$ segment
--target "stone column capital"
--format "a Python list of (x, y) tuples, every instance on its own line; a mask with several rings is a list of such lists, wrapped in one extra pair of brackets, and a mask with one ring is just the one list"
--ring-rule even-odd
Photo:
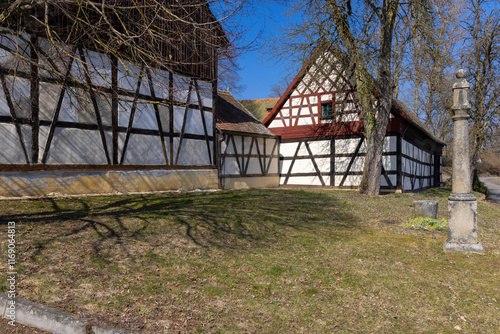
[(468, 92), (470, 85), (465, 78), (466, 74), (466, 70), (461, 69), (457, 71), (456, 76), (458, 80), (453, 84), (453, 104), (452, 109), (454, 116), (458, 116), (462, 117), (467, 114), (471, 107), (469, 103)]

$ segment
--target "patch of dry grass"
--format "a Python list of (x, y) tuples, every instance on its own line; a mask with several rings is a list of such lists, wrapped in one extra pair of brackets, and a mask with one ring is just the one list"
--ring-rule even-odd
[[(480, 238), (488, 253), (484, 256), (444, 253), (441, 248), (447, 236), (445, 231), (422, 231), (401, 227), (400, 223), (413, 217), (412, 201), (420, 199), (439, 200), (439, 218), (447, 217), (447, 189), (435, 189), (418, 195), (392, 194), (371, 198), (349, 191), (309, 190), (284, 190), (280, 189), (117, 197), (101, 197), (0, 202), (1, 222), (16, 221), (17, 230), (19, 293), (22, 297), (86, 317), (92, 317), (126, 329), (150, 333), (193, 332), (277, 333), (282, 332), (324, 333), (341, 332), (414, 332), (447, 333), (459, 330), (477, 333), (493, 333), (499, 328), (500, 288), (498, 284), (500, 269), (500, 206), (483, 201), (479, 202)], [(2, 249), (6, 250), (6, 238), (0, 241)], [(2, 262), (1, 273), (7, 272)]]

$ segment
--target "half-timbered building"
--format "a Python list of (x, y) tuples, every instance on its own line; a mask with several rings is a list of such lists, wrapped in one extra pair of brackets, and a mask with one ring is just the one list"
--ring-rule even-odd
[[(140, 57), (122, 49), (117, 53), (105, 52), (89, 39), (82, 39), (78, 45), (63, 45), (54, 42), (43, 29), (29, 29), (13, 26), (5, 27), (0, 35), (0, 175), (0, 196), (37, 196), (55, 193), (69, 194), (145, 192), (178, 189), (209, 189), (218, 187), (217, 161), (215, 137), (215, 102), (217, 78), (217, 47), (228, 42), (220, 26), (205, 30), (201, 36), (180, 21), (169, 26), (153, 25), (156, 33), (168, 34), (174, 42), (170, 46), (150, 39), (149, 44), (158, 46), (160, 56), (171, 61), (171, 66), (141, 62)], [(194, 18), (203, 28), (216, 24), (206, 2), (204, 6), (191, 6), (196, 12), (184, 13), (188, 19)], [(69, 23), (54, 19), (54, 32), (64, 37)], [(118, 4), (132, 6), (133, 1), (120, 0)], [(133, 18), (139, 20), (144, 13), (133, 12)], [(173, 8), (181, 8), (176, 1)], [(197, 4), (204, 1), (190, 1)]]
[(216, 124), (218, 137), (219, 153), (218, 165), (219, 173), (219, 181), (222, 189), (262, 188), (279, 187), (279, 182), (278, 168), (279, 164), (279, 139), (259, 121), (237, 100), (228, 91), (218, 91), (216, 107)]
[[(354, 77), (350, 70), (340, 65), (330, 51), (317, 51), (305, 65), (263, 121), (272, 133), (281, 137), (280, 148), (280, 185), (306, 185), (329, 186), (343, 188), (354, 188), (360, 185), (366, 149), (366, 143), (363, 134), (363, 125)], [(440, 185), (441, 179), (441, 157), (444, 144), (429, 131), (414, 113), (397, 100), (393, 100), (393, 104), (383, 150), (381, 188), (407, 192), (416, 191)], [(376, 113), (376, 103), (374, 109)]]

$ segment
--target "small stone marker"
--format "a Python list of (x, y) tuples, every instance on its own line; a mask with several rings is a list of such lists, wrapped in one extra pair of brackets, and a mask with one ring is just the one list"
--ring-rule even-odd
[(424, 200), (413, 201), (414, 211), (415, 209), (415, 215), (418, 217), (422, 217), (437, 218), (438, 205), (438, 201)]
[(484, 249), (482, 245), (478, 240), (477, 225), (477, 201), (475, 196), (471, 193), (472, 189), (470, 174), (469, 149), (468, 122), (469, 117), (468, 112), (470, 108), (468, 97), (468, 90), (470, 86), (465, 78), (466, 74), (465, 70), (458, 70), (456, 76), (458, 80), (453, 86), (453, 107), (452, 105), (454, 128), (453, 151), (452, 169), (453, 167), (452, 182), (452, 193), (448, 199), (448, 209), (449, 213), (448, 226), (448, 238), (444, 245), (444, 250), (449, 251), (470, 252), (475, 253), (484, 254)]

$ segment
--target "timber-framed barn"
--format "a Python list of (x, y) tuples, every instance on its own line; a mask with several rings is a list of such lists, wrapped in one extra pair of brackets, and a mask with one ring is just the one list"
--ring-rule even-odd
[[(167, 33), (177, 45), (175, 49), (154, 39), (147, 42), (158, 47), (162, 58), (172, 60), (169, 66), (147, 63), (123, 50), (116, 53), (104, 51), (91, 42), (92, 36), (80, 39), (78, 45), (63, 45), (53, 42), (44, 30), (11, 25), (3, 27), (0, 36), (0, 190), (0, 196), (39, 196), (57, 193), (68, 194), (149, 192), (178, 189), (218, 189), (218, 181), (215, 124), (215, 105), (217, 90), (217, 48), (229, 42), (204, 0), (188, 0), (192, 12), (188, 12), (176, 3), (172, 8), (182, 8), (183, 12), (178, 16), (209, 28), (196, 35), (180, 21), (168, 26), (165, 21), (151, 22), (153, 30)], [(54, 16), (50, 23), (56, 33), (64, 39), (69, 23)], [(116, 0), (105, 3), (132, 6), (132, 1)], [(144, 13), (132, 12), (131, 18), (139, 21)], [(113, 43), (104, 36), (97, 36), (107, 43)], [(53, 73), (66, 73), (63, 79)], [(51, 63), (53, 71), (44, 70)], [(70, 50), (76, 56), (66, 57)]]
[[(280, 185), (303, 185), (328, 186), (340, 188), (355, 188), (360, 185), (367, 144), (363, 135), (363, 125), (353, 73), (339, 64), (330, 50), (323, 51), (317, 50), (306, 63), (263, 121), (272, 133), (281, 137), (280, 148)], [(416, 115), (399, 101), (394, 98), (383, 150), (381, 189), (413, 192), (440, 185), (443, 142), (429, 131)]]
[(218, 139), (218, 156), (219, 181), (221, 189), (266, 188), (274, 188), (279, 186), (279, 139), (247, 110), (244, 106), (227, 91), (218, 90), (216, 109), (216, 124)]

